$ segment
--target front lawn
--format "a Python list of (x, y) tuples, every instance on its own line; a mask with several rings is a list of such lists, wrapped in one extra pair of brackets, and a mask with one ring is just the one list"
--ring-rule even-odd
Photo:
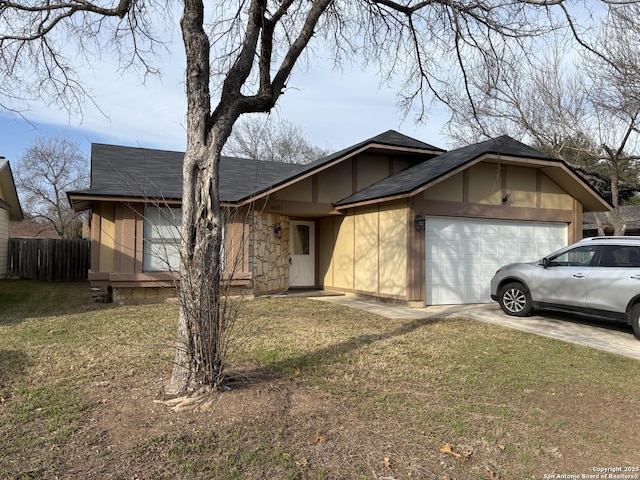
[(561, 474), (595, 475), (594, 468), (620, 467), (640, 476), (637, 434), (640, 429), (640, 373), (638, 361), (470, 320), (392, 320), (314, 300), (287, 298), (253, 300), (241, 304), (237, 345), (230, 355), (231, 390), (219, 394), (204, 410), (174, 412), (157, 400), (170, 375), (177, 313), (175, 304), (122, 306), (91, 303), (88, 285), (0, 280), (0, 478), (41, 479), (99, 478), (104, 479), (439, 479), (542, 479)]

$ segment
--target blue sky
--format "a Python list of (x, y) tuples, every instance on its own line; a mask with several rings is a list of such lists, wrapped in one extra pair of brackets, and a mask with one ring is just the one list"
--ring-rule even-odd
[[(184, 62), (178, 58), (167, 57), (161, 66), (162, 78), (149, 78), (143, 84), (136, 72), (117, 73), (117, 67), (105, 61), (82, 74), (85, 85), (94, 92), (94, 98), (99, 108), (88, 104), (81, 117), (69, 117), (67, 112), (50, 108), (44, 104), (32, 104), (29, 112), (24, 114), (26, 120), (0, 110), (0, 154), (15, 164), (34, 138), (39, 135), (48, 137), (66, 135), (79, 143), (82, 151), (89, 155), (91, 143), (104, 143), (171, 150), (184, 150), (186, 143), (184, 124), (185, 101), (183, 80)], [(404, 119), (396, 105), (396, 91), (391, 87), (380, 87), (378, 79), (372, 71), (358, 69), (334, 71), (325, 63), (318, 61), (316, 67), (305, 72), (295, 72), (287, 90), (272, 113), (276, 117), (289, 121), (301, 128), (309, 142), (319, 147), (336, 151), (391, 129), (447, 149), (446, 138), (439, 134), (446, 118), (444, 110), (434, 110), (428, 125), (417, 125), (409, 118)]]

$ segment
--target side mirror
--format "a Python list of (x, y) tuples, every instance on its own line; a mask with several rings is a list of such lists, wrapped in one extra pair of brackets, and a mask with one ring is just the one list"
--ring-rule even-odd
[(540, 265), (542, 265), (545, 269), (549, 266), (550, 262), (549, 258), (545, 257), (541, 259)]

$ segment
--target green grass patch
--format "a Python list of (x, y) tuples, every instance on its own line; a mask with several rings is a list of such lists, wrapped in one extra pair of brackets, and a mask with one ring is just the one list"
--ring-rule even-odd
[[(175, 304), (119, 306), (91, 303), (88, 285), (0, 280), (0, 478), (60, 478), (327, 479), (418, 478), (487, 479), (491, 471), (502, 478), (540, 478), (547, 472), (589, 473), (594, 465), (625, 465), (634, 460), (640, 419), (634, 414), (640, 398), (638, 361), (466, 319), (390, 320), (356, 310), (305, 299), (259, 299), (242, 303), (228, 366), (235, 380), (229, 392), (217, 395), (206, 411), (173, 412), (154, 401), (170, 375), (177, 316)], [(449, 445), (452, 453), (441, 452), (442, 445)]]

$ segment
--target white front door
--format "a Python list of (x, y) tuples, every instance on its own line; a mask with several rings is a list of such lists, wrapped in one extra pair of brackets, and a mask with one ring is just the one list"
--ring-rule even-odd
[(315, 222), (303, 221), (290, 221), (290, 252), (289, 285), (292, 287), (308, 287), (315, 286)]

